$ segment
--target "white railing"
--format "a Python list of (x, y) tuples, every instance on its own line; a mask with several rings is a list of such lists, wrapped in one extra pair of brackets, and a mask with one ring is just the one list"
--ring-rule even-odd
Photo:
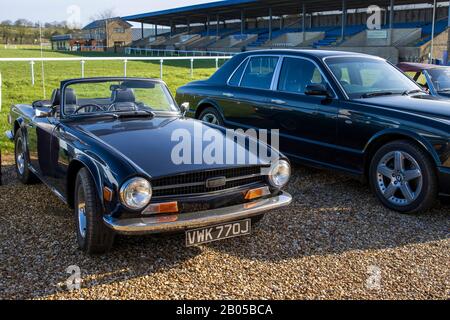
[[(168, 57), (79, 57), (57, 58), (0, 58), (0, 62), (29, 62), (31, 70), (31, 84), (35, 86), (35, 77), (34, 66), (36, 62), (59, 62), (80, 61), (81, 77), (84, 78), (85, 70), (85, 65), (87, 61), (123, 61), (124, 71), (124, 76), (127, 77), (127, 63), (130, 61), (159, 61), (160, 65), (160, 78), (163, 79), (163, 67), (164, 61), (180, 61), (184, 60), (190, 61), (190, 74), (192, 78), (194, 74), (194, 62), (200, 60), (215, 60), (215, 66), (217, 70), (219, 66), (219, 60), (227, 60), (232, 57), (229, 55), (223, 55), (219, 56), (200, 56), (182, 57), (178, 56)], [(1, 73), (0, 76), (0, 113), (2, 109), (2, 86)]]

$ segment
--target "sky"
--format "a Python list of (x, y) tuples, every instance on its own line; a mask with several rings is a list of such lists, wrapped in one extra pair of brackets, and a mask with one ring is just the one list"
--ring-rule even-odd
[(13, 21), (22, 18), (35, 22), (41, 22), (66, 21), (78, 23), (85, 25), (97, 14), (107, 9), (113, 9), (116, 16), (123, 16), (147, 12), (150, 12), (190, 5), (219, 1), (217, 0), (0, 0), (0, 21), (9, 20)]

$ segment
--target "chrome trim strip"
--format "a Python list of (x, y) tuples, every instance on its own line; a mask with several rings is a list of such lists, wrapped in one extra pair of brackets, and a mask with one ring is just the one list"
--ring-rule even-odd
[(108, 216), (103, 217), (104, 222), (108, 227), (121, 234), (150, 234), (159, 233), (180, 231), (194, 228), (198, 228), (252, 217), (266, 211), (283, 207), (289, 205), (292, 201), (292, 196), (283, 191), (280, 195), (270, 198), (262, 199), (242, 204), (226, 207), (204, 211), (174, 215), (177, 219), (171, 222), (165, 222), (157, 216), (150, 217), (123, 219), (118, 219)]
[[(231, 75), (228, 79), (226, 83), (227, 85), (233, 87), (237, 87), (229, 84), (229, 83), (235, 74), (238, 70), (243, 64), (248, 62), (249, 58), (250, 57), (246, 57), (236, 68), (231, 74)], [(242, 79), (243, 74), (247, 66), (245, 64), (244, 70), (240, 78), (238, 85), (239, 86)]]

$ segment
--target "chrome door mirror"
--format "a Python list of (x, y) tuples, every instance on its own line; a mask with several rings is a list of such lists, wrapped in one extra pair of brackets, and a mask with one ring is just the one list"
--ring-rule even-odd
[(37, 108), (35, 110), (35, 117), (38, 118), (45, 118), (50, 117), (52, 116), (52, 112), (47, 109), (44, 110)]
[(180, 110), (183, 116), (184, 117), (189, 110), (190, 106), (189, 102), (185, 102), (180, 105)]

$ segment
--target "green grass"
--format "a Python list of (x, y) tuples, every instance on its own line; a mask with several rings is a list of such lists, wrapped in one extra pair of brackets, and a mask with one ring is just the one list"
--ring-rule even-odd
[[(10, 127), (7, 121), (7, 115), (12, 104), (29, 104), (33, 101), (50, 97), (52, 90), (59, 86), (60, 81), (71, 78), (79, 78), (81, 74), (80, 62), (44, 62), (45, 92), (45, 97), (42, 82), (41, 62), (34, 65), (35, 73), (35, 86), (31, 85), (31, 70), (29, 62), (0, 62), (0, 72), (2, 76), (2, 110), (0, 114), (0, 147), (3, 153), (12, 153), (13, 145), (6, 138), (4, 133)], [(215, 70), (215, 60), (199, 61), (194, 63), (194, 78), (190, 74), (190, 61), (164, 61), (163, 78), (173, 95), (177, 88), (193, 80), (208, 78)], [(85, 77), (104, 76), (123, 76), (124, 68), (122, 61), (87, 61), (85, 65)], [(159, 78), (160, 73), (159, 62), (129, 61), (127, 65), (127, 76)], [(15, 49), (5, 49), (0, 46), (0, 58), (33, 58), (40, 57), (41, 52), (37, 48)], [(97, 56), (115, 55), (100, 53), (62, 53), (45, 50), (43, 56), (50, 57)]]

